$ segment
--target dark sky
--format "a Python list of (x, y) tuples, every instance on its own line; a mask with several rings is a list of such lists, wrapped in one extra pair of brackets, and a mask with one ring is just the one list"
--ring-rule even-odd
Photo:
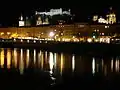
[[(110, 6), (114, 6), (113, 7), (116, 11), (119, 16), (120, 10), (120, 9), (119, 5), (116, 5), (112, 3), (113, 4), (107, 3), (108, 4), (104, 3), (103, 5), (103, 2), (99, 3), (98, 2), (97, 0), (95, 1), (97, 2), (92, 2), (91, 0), (91, 2), (87, 0), (88, 1), (81, 1), (81, 3), (77, 1), (70, 1), (70, 0), (65, 2), (64, 4), (63, 1), (60, 1), (56, 0), (56, 2), (50, 1), (52, 0), (47, 1), (43, 0), (42, 2), (42, 0), (36, 1), (32, 1), (28, 3), (27, 1), (22, 2), (21, 0), (21, 2), (16, 0), (16, 2), (12, 2), (8, 3), (10, 2), (6, 3), (8, 4), (2, 3), (0, 7), (0, 23), (3, 23), (7, 25), (8, 24), (14, 23), (17, 19), (21, 13), (22, 12), (28, 14), (32, 11), (36, 10), (36, 9), (40, 8), (41, 11), (50, 8), (71, 8), (73, 13), (76, 15), (76, 20), (79, 21), (83, 22), (87, 20), (87, 18), (95, 13), (99, 13), (101, 14), (105, 13)], [(3, 4), (3, 7), (2, 5)]]

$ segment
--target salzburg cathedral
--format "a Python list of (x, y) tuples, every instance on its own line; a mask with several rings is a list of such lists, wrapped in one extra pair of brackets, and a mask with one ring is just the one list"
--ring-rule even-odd
[(116, 22), (116, 14), (114, 12), (112, 7), (110, 7), (109, 11), (106, 15), (104, 19), (103, 16), (95, 15), (93, 17), (93, 22), (101, 23), (106, 24), (115, 24)]

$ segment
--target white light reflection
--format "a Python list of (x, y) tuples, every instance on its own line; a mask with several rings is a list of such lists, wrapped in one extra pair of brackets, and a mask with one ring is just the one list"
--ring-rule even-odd
[(36, 62), (36, 50), (34, 48), (34, 65)]
[(30, 66), (29, 65), (29, 49), (27, 49), (26, 58), (26, 67)]
[(116, 73), (117, 72), (119, 72), (119, 61), (117, 57), (115, 64)]
[(113, 73), (113, 58), (111, 61), (111, 70)]
[(45, 64), (47, 61), (47, 51), (45, 51)]
[(10, 49), (7, 49), (7, 67), (9, 70), (11, 63), (11, 54)]
[(2, 47), (1, 52), (1, 62), (0, 62), (2, 69), (4, 66), (4, 56), (5, 58), (4, 53), (4, 49)]
[(24, 73), (24, 69), (23, 56), (23, 49), (21, 49), (20, 56), (20, 64), (19, 62), (20, 65), (19, 66), (20, 74), (23, 74)]
[(40, 57), (41, 65), (41, 69), (43, 69), (44, 60), (43, 57), (43, 52), (40, 51)]
[(53, 58), (53, 54), (54, 53), (50, 52), (49, 61), (50, 70), (50, 74), (54, 73), (53, 72), (53, 64), (54, 66)]
[[(51, 70), (50, 73), (51, 74), (54, 72), (52, 71), (55, 66), (56, 69), (56, 54), (55, 52), (53, 57), (53, 53), (50, 52), (50, 64), (51, 62), (50, 67)], [(53, 83), (50, 84), (52, 85), (56, 84), (55, 83), (56, 78), (51, 75), (50, 75), (52, 80), (53, 80)]]
[(102, 72), (104, 68), (104, 62), (102, 58)]
[(63, 68), (63, 53), (61, 53), (61, 69), (60, 72), (62, 76)]
[(38, 66), (40, 69), (40, 62), (41, 58), (40, 60), (41, 54), (41, 50), (38, 54)]
[(55, 52), (54, 55), (54, 66), (56, 70), (56, 62), (57, 64), (56, 59), (57, 54)]
[(17, 68), (17, 50), (18, 49), (14, 48), (14, 60), (15, 68)]
[(75, 55), (72, 55), (72, 71), (74, 71), (75, 67)]
[(119, 59), (117, 65), (118, 63), (118, 73), (119, 71)]
[(93, 58), (92, 63), (92, 72), (94, 75), (95, 71), (95, 58)]
[(116, 58), (115, 65), (115, 69), (117, 73), (117, 66), (118, 68), (117, 64), (117, 60)]

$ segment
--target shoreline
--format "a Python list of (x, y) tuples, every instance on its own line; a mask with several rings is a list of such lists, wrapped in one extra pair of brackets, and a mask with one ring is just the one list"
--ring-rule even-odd
[(76, 43), (62, 42), (58, 42), (42, 43), (37, 44), (39, 43), (23, 43), (7, 42), (2, 42), (1, 44), (0, 42), (0, 47), (3, 48), (38, 48), (42, 50), (57, 52), (66, 52), (73, 53), (88, 54), (96, 54), (94, 55), (101, 54), (101, 55), (104, 54), (102, 55), (107, 54), (120, 54), (120, 44), (113, 44), (97, 43), (78, 43), (74, 42)]

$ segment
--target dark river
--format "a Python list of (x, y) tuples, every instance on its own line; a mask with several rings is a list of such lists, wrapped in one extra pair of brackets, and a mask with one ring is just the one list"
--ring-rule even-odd
[(96, 57), (92, 56), (75, 54), (64, 53), (56, 53), (52, 52), (42, 51), (38, 49), (33, 49), (9, 48), (1, 48), (0, 51), (0, 86), (1, 90), (7, 89), (8, 90), (19, 89), (23, 90), (24, 89), (28, 90), (53, 89), (59, 90), (64, 89), (72, 89), (76, 90), (93, 89), (97, 90), (106, 89), (106, 90), (114, 88), (119, 88), (120, 80), (120, 68), (119, 70), (120, 63), (119, 65), (120, 57), (118, 56), (104, 56)]

